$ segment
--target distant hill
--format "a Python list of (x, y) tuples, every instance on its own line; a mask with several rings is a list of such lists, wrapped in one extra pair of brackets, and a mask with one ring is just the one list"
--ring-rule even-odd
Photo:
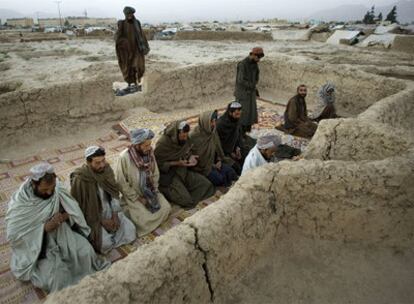
[[(311, 15), (308, 19), (312, 19), (326, 21), (349, 21), (362, 20), (365, 14), (370, 8), (363, 5), (344, 5), (333, 9), (322, 10)], [(410, 22), (414, 21), (414, 0), (402, 0), (391, 5), (376, 7), (375, 11), (377, 15), (381, 12), (385, 18), (390, 11), (394, 5), (397, 5), (397, 17), (398, 21), (403, 23)]]

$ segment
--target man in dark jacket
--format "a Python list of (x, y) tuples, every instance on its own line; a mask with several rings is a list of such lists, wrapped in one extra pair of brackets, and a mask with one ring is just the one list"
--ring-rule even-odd
[(288, 103), (284, 115), (284, 121), (285, 119), (284, 127), (290, 134), (301, 137), (308, 138), (312, 138), (317, 128), (317, 124), (312, 121), (308, 116), (307, 108), (305, 99), (307, 95), (307, 87), (304, 85), (300, 85), (297, 89), (297, 95), (291, 98)]
[(234, 95), (236, 99), (242, 106), (243, 110), (240, 122), (244, 133), (252, 131), (251, 130), (252, 125), (258, 122), (258, 118), (256, 98), (259, 96), (256, 86), (259, 80), (259, 70), (258, 63), (264, 56), (263, 48), (257, 47), (252, 49), (248, 57), (238, 63), (237, 67), (236, 86)]
[(240, 118), (243, 112), (242, 105), (237, 102), (233, 102), (228, 105), (226, 112), (221, 115), (217, 122), (217, 129), (224, 155), (233, 159), (234, 163), (232, 166), (238, 175), (240, 175), (244, 160), (251, 149), (255, 144), (255, 140), (247, 136), (243, 137), (242, 129), (240, 123)]
[(116, 48), (116, 52), (120, 69), (121, 69), (124, 79), (128, 84), (127, 92), (135, 92), (141, 90), (141, 86), (138, 86), (145, 72), (145, 56), (149, 53), (150, 48), (140, 23), (134, 16), (135, 9), (131, 7), (125, 7), (123, 11), (125, 15), (125, 20), (118, 21), (118, 29), (115, 35)]

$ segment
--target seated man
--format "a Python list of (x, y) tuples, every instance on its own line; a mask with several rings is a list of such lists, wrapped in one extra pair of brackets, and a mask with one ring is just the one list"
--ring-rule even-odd
[(136, 226), (138, 236), (141, 237), (153, 231), (163, 222), (167, 219), (171, 208), (168, 202), (165, 198), (158, 190), (159, 173), (158, 168), (151, 145), (154, 134), (150, 129), (136, 129), (131, 131), (130, 136), (132, 145), (121, 153), (116, 166), (115, 173), (117, 181), (121, 187), (122, 201), (126, 205), (124, 209)]
[(238, 175), (240, 176), (245, 157), (256, 143), (253, 138), (249, 141), (244, 140), (243, 133), (240, 122), (240, 119), (242, 111), (242, 105), (237, 102), (233, 102), (228, 105), (226, 112), (217, 120), (217, 132), (219, 136), (224, 155), (231, 158), (234, 162), (232, 166)]
[(287, 106), (284, 116), (285, 123), (284, 124), (284, 128), (289, 133), (296, 136), (307, 138), (311, 138), (314, 134), (317, 128), (317, 124), (310, 120), (308, 116), (305, 98), (306, 98), (307, 94), (307, 89), (305, 85), (300, 85), (297, 89), (297, 95), (290, 99)]
[(166, 197), (169, 201), (174, 203), (183, 207), (192, 208), (200, 201), (214, 195), (216, 189), (205, 176), (188, 169), (197, 165), (198, 156), (190, 154), (192, 147), (188, 140), (188, 134), (191, 128), (186, 121), (178, 121), (171, 124), (165, 129), (163, 134), (158, 141), (154, 152), (160, 171), (160, 180), (159, 184), (160, 190)]
[(216, 110), (212, 112), (208, 111), (203, 113), (199, 116), (198, 126), (190, 133), (190, 140), (193, 145), (193, 150), (196, 155), (198, 155), (198, 163), (193, 168), (193, 170), (207, 177), (214, 186), (218, 186), (227, 187), (231, 186), (232, 182), (238, 179), (238, 177), (231, 165), (235, 162), (230, 158), (225, 157), (221, 145), (216, 129), (216, 123), (218, 115)]
[(281, 144), (281, 140), (279, 136), (275, 135), (265, 135), (267, 136), (260, 137), (257, 142), (256, 146), (251, 150), (245, 160), (243, 168), (242, 175), (248, 171), (257, 167), (259, 167), (268, 163), (276, 160), (275, 155), (277, 152), (278, 148)]
[(328, 82), (320, 88), (318, 93), (319, 97), (319, 102), (314, 112), (310, 117), (315, 121), (318, 122), (324, 119), (328, 119), (337, 118), (335, 104), (335, 86), (331, 83)]
[(85, 152), (86, 164), (74, 171), (70, 176), (71, 182), (71, 194), (77, 200), (92, 231), (90, 240), (96, 251), (105, 254), (114, 248), (130, 243), (136, 239), (136, 229), (134, 224), (123, 214), (119, 201), (120, 186), (116, 183), (113, 170), (105, 159), (105, 150), (97, 146), (92, 146), (87, 148)]
[(78, 282), (85, 276), (109, 267), (110, 262), (98, 258), (87, 239), (91, 231), (86, 222), (78, 203), (71, 197), (69, 193), (56, 179), (53, 167), (47, 163), (42, 163), (31, 168), (31, 175), (12, 196), (6, 216), (7, 238), (12, 250), (11, 265), (11, 272), (21, 281), (31, 281), (33, 285), (48, 292), (53, 292)]

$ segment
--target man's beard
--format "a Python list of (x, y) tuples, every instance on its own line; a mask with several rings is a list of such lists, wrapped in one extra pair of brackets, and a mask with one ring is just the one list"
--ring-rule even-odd
[(33, 191), (36, 196), (45, 200), (46, 200), (53, 196), (54, 195), (54, 191), (53, 190), (52, 194), (48, 194), (42, 193), (39, 192), (37, 186), (34, 186), (34, 187)]
[(184, 140), (178, 140), (178, 144), (181, 146), (186, 145), (184, 144), (188, 141)]
[(229, 116), (230, 121), (234, 122), (238, 122), (239, 120), (239, 118), (236, 118), (230, 115)]

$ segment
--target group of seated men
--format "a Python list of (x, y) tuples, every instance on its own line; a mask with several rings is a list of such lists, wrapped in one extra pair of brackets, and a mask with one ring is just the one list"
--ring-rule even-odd
[[(260, 137), (257, 142), (245, 134), (239, 122), (243, 109), (239, 102), (231, 102), (224, 113), (219, 117), (217, 110), (205, 112), (199, 116), (198, 124), (192, 131), (187, 121), (177, 121), (167, 126), (152, 150), (152, 141), (155, 135), (150, 129), (133, 129), (130, 134), (131, 145), (120, 154), (114, 171), (105, 159), (105, 149), (94, 145), (85, 150), (85, 164), (70, 174), (71, 191), (66, 190), (56, 177), (53, 166), (45, 162), (31, 168), (31, 175), (12, 196), (6, 216), (7, 237), (12, 249), (11, 270), (18, 279), (31, 282), (37, 287), (50, 293), (77, 282), (84, 276), (109, 267), (110, 263), (102, 254), (152, 232), (168, 218), (173, 203), (186, 208), (192, 208), (202, 200), (214, 195), (217, 187), (228, 187), (247, 171), (272, 161), (295, 157), (301, 152), (281, 144), (280, 136), (272, 135)], [(298, 86), (298, 94), (289, 101), (285, 114), (285, 127), (293, 133), (310, 136), (314, 129), (314, 123), (307, 115), (305, 99), (306, 86)], [(333, 85), (328, 83), (320, 89), (322, 107), (315, 117), (315, 121), (335, 115)]]

